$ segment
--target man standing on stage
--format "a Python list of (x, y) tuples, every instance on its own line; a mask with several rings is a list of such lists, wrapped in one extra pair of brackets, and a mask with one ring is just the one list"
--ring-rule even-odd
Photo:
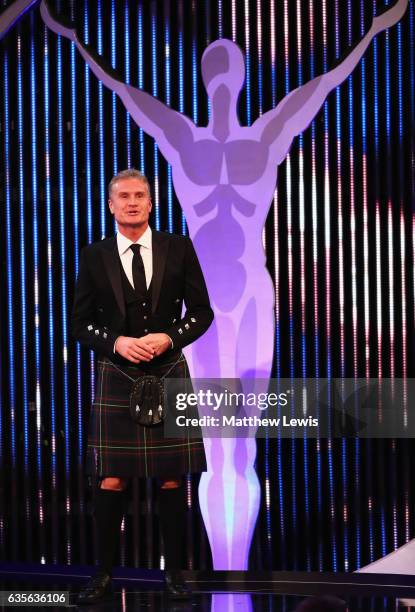
[[(112, 594), (111, 576), (114, 557), (119, 544), (120, 527), (127, 502), (127, 488), (132, 477), (157, 477), (159, 484), (159, 516), (165, 551), (166, 587), (171, 596), (187, 597), (188, 590), (180, 573), (182, 544), (185, 524), (185, 502), (182, 474), (206, 471), (203, 440), (190, 438), (183, 440), (164, 438), (162, 424), (147, 428), (134, 422), (129, 413), (129, 397), (133, 381), (145, 374), (183, 378), (189, 377), (187, 365), (181, 349), (197, 339), (207, 330), (213, 319), (205, 281), (190, 238), (150, 230), (148, 221), (152, 206), (149, 185), (145, 176), (133, 168), (118, 173), (109, 183), (109, 207), (117, 222), (118, 230), (116, 236), (92, 244), (82, 249), (72, 315), (73, 335), (79, 342), (95, 351), (98, 358), (94, 401), (91, 411), (88, 436), (87, 473), (95, 477), (94, 515), (98, 534), (99, 566), (96, 574), (79, 593), (78, 603), (92, 603)], [(183, 301), (187, 309), (182, 319)]]

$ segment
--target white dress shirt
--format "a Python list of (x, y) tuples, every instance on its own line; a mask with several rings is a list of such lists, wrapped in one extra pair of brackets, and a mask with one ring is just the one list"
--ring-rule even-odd
[(145, 273), (147, 290), (151, 282), (153, 270), (152, 243), (152, 232), (149, 225), (142, 236), (135, 242), (134, 242), (119, 232), (116, 235), (118, 251), (124, 271), (133, 288), (134, 286), (132, 268), (133, 252), (130, 246), (133, 244), (139, 244), (141, 247), (140, 252), (143, 261)]
[[(132, 262), (134, 254), (130, 246), (133, 244), (138, 244), (141, 246), (140, 253), (142, 257), (144, 267), (147, 290), (149, 287), (151, 282), (153, 271), (152, 231), (149, 225), (142, 236), (135, 242), (134, 242), (119, 232), (116, 235), (117, 245), (119, 254), (124, 271), (131, 285), (134, 289), (134, 284), (132, 270)], [(173, 349), (173, 342), (170, 337), (171, 347)], [(114, 344), (113, 352), (115, 353), (116, 340)]]

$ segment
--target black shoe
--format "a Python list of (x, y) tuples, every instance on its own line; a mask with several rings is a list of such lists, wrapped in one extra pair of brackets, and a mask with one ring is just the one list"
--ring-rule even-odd
[(180, 571), (176, 570), (167, 570), (165, 573), (165, 583), (166, 591), (169, 597), (173, 599), (190, 599), (192, 594), (190, 589), (184, 581), (183, 577)]
[(109, 598), (113, 596), (113, 592), (111, 576), (110, 577), (107, 573), (99, 572), (94, 576), (93, 576), (81, 590), (78, 595), (77, 602), (78, 605), (86, 604), (90, 604)]

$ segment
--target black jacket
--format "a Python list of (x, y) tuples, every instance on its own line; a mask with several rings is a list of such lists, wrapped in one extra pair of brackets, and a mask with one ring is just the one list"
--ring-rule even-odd
[[(180, 349), (196, 340), (207, 330), (213, 319), (213, 315), (203, 274), (192, 243), (189, 238), (152, 230), (153, 267), (152, 286), (152, 308), (153, 332), (164, 332), (172, 338), (175, 350)], [(117, 241), (114, 236), (83, 248), (80, 255), (79, 273), (76, 286), (72, 316), (72, 332), (75, 339), (98, 354), (113, 357), (114, 342), (119, 335), (125, 335), (124, 330), (126, 317)], [(181, 318), (183, 301), (186, 307), (185, 316)]]

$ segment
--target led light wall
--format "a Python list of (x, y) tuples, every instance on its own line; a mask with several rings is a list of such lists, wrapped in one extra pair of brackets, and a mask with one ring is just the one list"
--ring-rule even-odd
[[(115, 172), (132, 165), (145, 172), (153, 186), (153, 228), (186, 234), (186, 221), (173, 191), (171, 170), (154, 143), (133, 121), (115, 95), (98, 82), (72, 44), (45, 28), (36, 5), (22, 17), (0, 44), (1, 97), (0, 222), (1, 287), (0, 306), (0, 554), (3, 559), (47, 563), (93, 563), (95, 552), (90, 494), (83, 472), (89, 406), (93, 397), (94, 357), (72, 341), (69, 322), (80, 247), (113, 234), (115, 227), (107, 206), (106, 185)], [(415, 167), (414, 0), (408, 10), (400, 24), (377, 37), (348, 81), (332, 93), (311, 127), (297, 138), (281, 170), (263, 236), (268, 268), (275, 285), (275, 377), (414, 377), (415, 257)], [(334, 66), (369, 29), (373, 16), (393, 1), (381, 0), (83, 0), (55, 3), (63, 15), (75, 22), (79, 35), (129, 82), (190, 117), (198, 126), (206, 125), (210, 111), (200, 74), (200, 58), (208, 43), (224, 36), (237, 42), (246, 56), (246, 85), (238, 104), (241, 123), (248, 126), (295, 88)], [(353, 571), (415, 537), (414, 446), (411, 440), (265, 440), (259, 442), (257, 469), (262, 488), (262, 506), (251, 551), (251, 567), (300, 570)], [(133, 483), (131, 509), (124, 522), (120, 563), (145, 567), (163, 567), (163, 550), (159, 543), (152, 482)], [(189, 568), (209, 567), (210, 557), (197, 506), (197, 480), (187, 478)]]

